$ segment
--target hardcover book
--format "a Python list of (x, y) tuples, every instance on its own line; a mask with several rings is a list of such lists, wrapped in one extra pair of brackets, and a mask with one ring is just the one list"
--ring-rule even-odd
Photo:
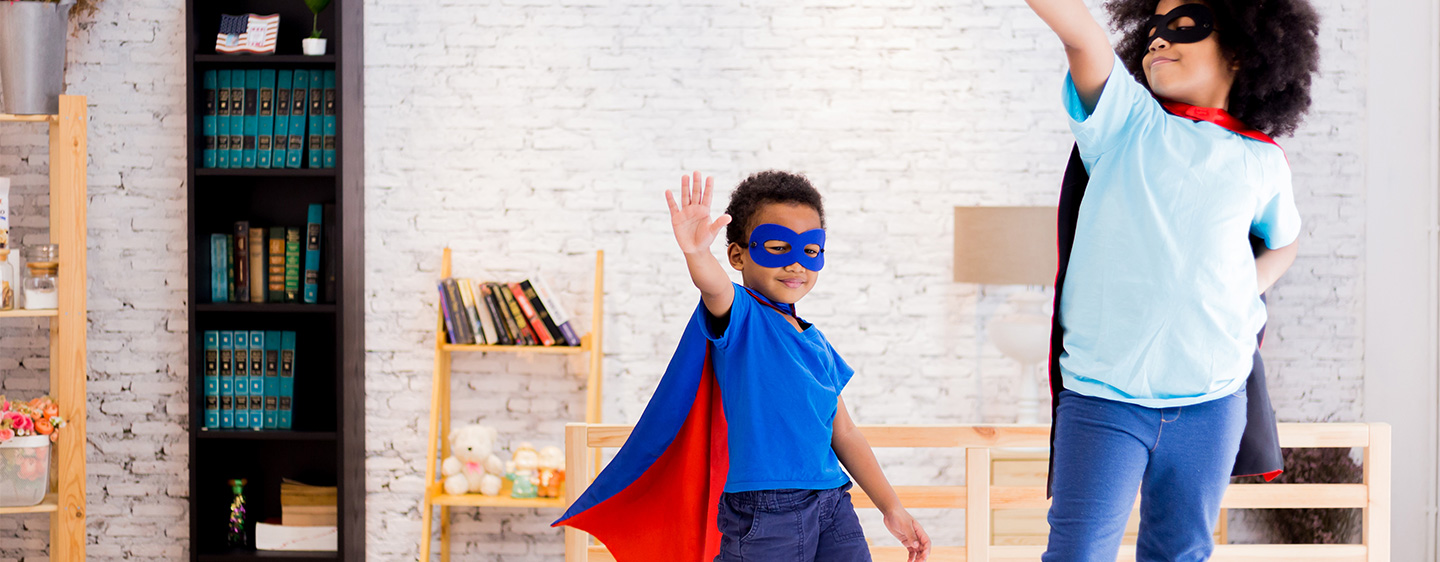
[(249, 416), (251, 429), (258, 430), (263, 429), (264, 398), (265, 350), (267, 339), (267, 332), (259, 331), (250, 331), (250, 376), (249, 399), (250, 409)]
[(249, 250), (249, 221), (237, 221), (234, 226), (234, 232), (229, 240), (233, 241), (233, 256), (234, 302), (250, 302), (251, 290), (249, 284), (250, 275)]
[(205, 360), (203, 377), (204, 409), (203, 429), (219, 429), (219, 337), (217, 331), (204, 331), (203, 336), (204, 353)]
[(267, 302), (278, 303), (286, 302), (285, 287), (285, 259), (286, 255), (285, 242), (285, 227), (271, 227), (269, 231), (268, 270), (268, 291)]
[(322, 206), (318, 204), (310, 204), (307, 210), (307, 223), (305, 237), (304, 265), (302, 299), (304, 303), (313, 304), (318, 302), (320, 278), (320, 262), (322, 230)]
[(285, 302), (300, 302), (300, 295), (301, 234), (301, 229), (292, 227), (285, 230), (284, 290), (285, 289)]
[(281, 336), (280, 365), (277, 416), (277, 429), (292, 429), (293, 420), (292, 415), (293, 406), (296, 341), (296, 331), (282, 331)]
[(257, 113), (256, 168), (270, 169), (273, 146), (275, 106), (276, 73), (275, 69), (261, 69), (260, 74), (260, 82), (257, 98), (258, 106)]

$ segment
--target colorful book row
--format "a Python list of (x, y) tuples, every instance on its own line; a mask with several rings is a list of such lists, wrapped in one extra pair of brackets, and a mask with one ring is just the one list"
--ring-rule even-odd
[(202, 155), (204, 168), (334, 168), (336, 164), (336, 76), (334, 70), (208, 70), (203, 74), (202, 85), (205, 107), (202, 122), (204, 145)]
[(447, 341), (453, 344), (580, 346), (580, 340), (572, 327), (568, 316), (540, 277), (534, 279), (509, 283), (479, 282), (463, 278), (445, 278), (439, 285), (441, 307)]
[(321, 252), (333, 242), (334, 205), (310, 204), (307, 210), (306, 228), (290, 227), (251, 228), (249, 221), (236, 221), (233, 234), (211, 234), (211, 298), (214, 303), (240, 302), (271, 303), (299, 302), (310, 304), (321, 302), (321, 289), (324, 288), (324, 302), (334, 302), (335, 280), (335, 262), (329, 252)]
[(296, 333), (292, 331), (204, 331), (205, 368), (203, 381), (205, 401), (203, 429), (292, 429), (294, 390)]

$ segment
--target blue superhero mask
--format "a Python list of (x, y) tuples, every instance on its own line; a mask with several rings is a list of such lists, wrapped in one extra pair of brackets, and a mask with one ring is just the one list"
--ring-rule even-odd
[[(824, 265), (824, 251), (825, 231), (821, 229), (813, 229), (800, 234), (784, 226), (768, 223), (756, 226), (751, 233), (748, 247), (750, 258), (759, 266), (769, 268), (783, 268), (797, 262), (810, 271), (820, 271)], [(773, 253), (764, 246), (771, 242), (781, 242), (789, 245), (789, 251), (779, 254)], [(807, 253), (807, 245), (819, 247), (811, 250), (815, 252), (814, 256)]]

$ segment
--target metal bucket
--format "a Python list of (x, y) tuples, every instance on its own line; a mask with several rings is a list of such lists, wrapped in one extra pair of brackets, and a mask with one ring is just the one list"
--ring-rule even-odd
[(68, 15), (76, 0), (67, 0), (57, 3), (28, 0), (15, 1), (0, 1), (0, 91), (3, 95), (3, 112), (11, 114), (55, 114), (59, 111), (58, 96), (63, 93), (65, 53), (68, 30)]

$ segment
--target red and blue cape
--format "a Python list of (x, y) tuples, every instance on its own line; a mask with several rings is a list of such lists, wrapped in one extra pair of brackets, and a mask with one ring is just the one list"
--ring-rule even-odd
[[(1263, 325), (1257, 337), (1257, 349), (1253, 357), (1252, 370), (1247, 381), (1247, 421), (1231, 476), (1263, 476), (1268, 482), (1284, 471), (1276, 420), (1267, 391), (1263, 362), (1259, 350), (1265, 331)], [(1059, 359), (1064, 350), (1060, 300), (1076, 229), (1080, 207), (1089, 179), (1077, 146), (1073, 148), (1064, 174), (1058, 206), (1058, 269), (1056, 277), (1049, 364), (1050, 384), (1052, 396), (1052, 421), (1058, 402), (1059, 393), (1064, 390)], [(1272, 138), (1248, 127), (1222, 109), (1198, 107), (1175, 102), (1161, 101), (1164, 108), (1172, 114), (1198, 121), (1210, 122), (1243, 136), (1278, 146)], [(1251, 245), (1258, 252), (1263, 247), (1263, 241), (1251, 235)], [(1047, 497), (1053, 481), (1053, 454), (1051, 454), (1051, 480), (1047, 484)], [(1055, 426), (1052, 422), (1051, 447), (1053, 453)]]

